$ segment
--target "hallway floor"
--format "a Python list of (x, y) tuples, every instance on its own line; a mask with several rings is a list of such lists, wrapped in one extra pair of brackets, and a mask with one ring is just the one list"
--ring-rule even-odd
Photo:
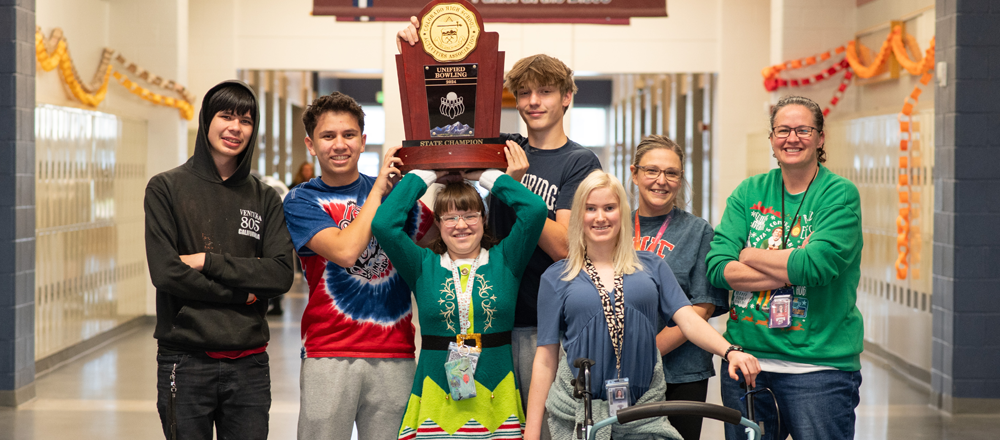
[[(152, 326), (144, 326), (71, 361), (38, 378), (36, 382), (37, 398), (16, 409), (0, 408), (0, 440), (60, 439), (69, 438), (116, 440), (163, 438), (155, 405), (155, 342), (152, 336)], [(929, 407), (927, 391), (913, 387), (875, 359), (863, 355), (863, 377), (861, 404), (857, 411), (857, 439), (990, 439), (1000, 437), (1000, 416), (949, 416)], [(299, 322), (306, 296), (304, 283), (298, 280), (284, 300), (285, 315), (270, 318), (272, 340), (269, 346), (272, 380), (272, 405), (270, 413), (270, 439), (295, 439), (299, 400), (300, 332)], [(702, 439), (722, 439), (722, 422), (705, 421)], [(718, 381), (710, 380), (709, 402), (718, 403)]]

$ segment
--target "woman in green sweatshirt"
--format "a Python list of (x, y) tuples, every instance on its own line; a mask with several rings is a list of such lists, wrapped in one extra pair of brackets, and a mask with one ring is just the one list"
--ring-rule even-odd
[[(862, 246), (860, 195), (855, 185), (821, 165), (825, 160), (824, 118), (819, 106), (810, 99), (792, 96), (781, 99), (772, 111), (770, 141), (780, 168), (745, 179), (731, 195), (707, 257), (708, 275), (713, 285), (734, 291), (725, 338), (759, 358), (762, 371), (756, 380), (758, 388), (771, 388), (780, 409), (780, 418), (776, 416), (770, 393), (757, 394), (756, 415), (778, 439), (843, 439), (853, 438), (861, 378), (859, 357), (863, 347), (863, 319), (856, 305)], [(728, 407), (743, 409), (739, 399), (745, 394), (738, 381), (721, 375), (723, 403)], [(742, 434), (727, 425), (726, 439), (735, 440)]]

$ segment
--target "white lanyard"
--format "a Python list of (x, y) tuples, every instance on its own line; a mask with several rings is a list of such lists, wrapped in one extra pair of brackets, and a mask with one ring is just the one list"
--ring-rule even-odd
[(469, 314), (472, 298), (472, 292), (475, 281), (475, 277), (479, 264), (479, 256), (483, 254), (480, 250), (480, 254), (474, 259), (469, 272), (465, 288), (462, 288), (461, 279), (458, 265), (453, 259), (451, 262), (451, 267), (458, 305), (459, 307), (460, 333), (463, 334), (467, 333), (470, 327)]

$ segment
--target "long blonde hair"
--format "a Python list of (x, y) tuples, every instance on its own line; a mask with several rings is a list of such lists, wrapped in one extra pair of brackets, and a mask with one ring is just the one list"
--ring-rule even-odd
[(585, 265), (586, 251), (586, 243), (583, 222), (587, 199), (592, 191), (602, 188), (608, 188), (614, 193), (619, 202), (620, 220), (619, 236), (612, 257), (613, 264), (615, 273), (630, 274), (643, 269), (631, 242), (633, 226), (628, 220), (628, 216), (631, 211), (627, 194), (622, 184), (616, 177), (598, 169), (591, 172), (578, 186), (573, 201), (568, 231), (568, 253), (566, 269), (563, 274), (562, 280), (567, 281), (573, 280)]

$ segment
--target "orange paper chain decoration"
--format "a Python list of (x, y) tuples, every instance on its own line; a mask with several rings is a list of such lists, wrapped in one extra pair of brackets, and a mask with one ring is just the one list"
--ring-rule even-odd
[(104, 74), (99, 86), (95, 87), (84, 84), (79, 78), (69, 53), (65, 39), (60, 38), (53, 53), (49, 53), (46, 48), (40, 31), (36, 31), (36, 56), (43, 71), (50, 71), (59, 67), (58, 71), (64, 83), (74, 97), (86, 105), (96, 107), (106, 96), (108, 80), (111, 74), (111, 66), (102, 64)]
[(835, 49), (826, 51), (821, 54), (790, 61), (766, 67), (761, 71), (765, 81), (765, 86), (771, 92), (781, 80), (777, 78), (781, 71), (798, 69), (810, 66), (829, 59), (835, 54), (844, 53), (847, 60), (855, 75), (862, 78), (870, 78), (884, 72), (891, 53), (907, 71), (914, 75), (918, 75), (929, 67), (926, 62), (926, 57), (914, 60), (909, 57), (908, 50), (916, 56), (920, 55), (920, 49), (914, 37), (904, 33), (900, 25), (893, 27), (883, 43), (874, 59), (870, 59), (870, 52), (867, 47), (854, 41), (849, 42), (844, 46), (840, 46)]
[(934, 62), (935, 41), (932, 37), (930, 45), (920, 65), (922, 74), (919, 83), (905, 100), (899, 116), (900, 133), (899, 179), (897, 185), (899, 205), (899, 213), (897, 217), (897, 258), (895, 264), (897, 279), (906, 279), (909, 274), (915, 279), (920, 279), (919, 268), (914, 268), (910, 271), (910, 264), (918, 264), (920, 260), (921, 243), (919, 217), (920, 191), (915, 191), (912, 184), (911, 169), (922, 167), (922, 158), (919, 139), (914, 136), (920, 132), (915, 128), (916, 124), (912, 119), (912, 114), (924, 87), (931, 81)]
[(892, 50), (892, 39), (901, 32), (899, 27), (895, 27), (883, 43), (874, 61), (868, 66), (863, 65), (859, 58), (856, 42), (852, 41), (847, 43), (846, 57), (852, 68), (859, 77), (864, 78), (870, 78), (880, 73), (883, 64), (887, 61), (888, 57)]
[[(891, 44), (893, 52), (899, 64), (912, 75), (919, 75), (933, 65), (933, 57), (925, 56), (915, 61), (910, 59), (907, 51), (908, 47), (916, 56), (920, 56), (919, 46), (914, 37), (908, 33), (906, 37), (905, 47), (901, 29), (898, 25), (893, 30), (899, 31), (891, 35), (892, 39)], [(931, 44), (932, 48), (934, 44), (934, 39), (932, 36)]]
[[(188, 94), (183, 95), (185, 99), (176, 99), (160, 95), (152, 92), (131, 82), (128, 78), (115, 71), (110, 64), (112, 51), (106, 47), (102, 54), (102, 60), (94, 79), (90, 84), (86, 84), (80, 79), (68, 50), (68, 44), (62, 34), (61, 29), (55, 28), (50, 39), (55, 47), (51, 52), (47, 49), (40, 27), (36, 27), (36, 57), (41, 68), (45, 71), (50, 71), (58, 67), (60, 76), (72, 96), (85, 105), (96, 108), (106, 97), (108, 83), (112, 75), (132, 93), (154, 104), (176, 108), (182, 117), (188, 120), (193, 118), (194, 108), (187, 100)], [(179, 91), (187, 91), (181, 86), (177, 86)], [(169, 85), (174, 85), (173, 81), (168, 81)]]
[(845, 74), (838, 88), (831, 99), (829, 106), (823, 110), (824, 117), (828, 116), (834, 106), (836, 106), (843, 97), (843, 95), (846, 89), (850, 84), (850, 82), (853, 77), (853, 73), (850, 67), (845, 67)]
[(782, 70), (792, 70), (814, 65), (818, 62), (825, 61), (832, 57), (831, 51), (837, 54), (843, 53), (845, 49), (844, 45), (835, 49), (829, 50), (817, 55), (812, 56), (796, 60), (787, 61), (783, 63), (767, 67), (762, 70), (762, 74), (766, 80), (774, 79)]

